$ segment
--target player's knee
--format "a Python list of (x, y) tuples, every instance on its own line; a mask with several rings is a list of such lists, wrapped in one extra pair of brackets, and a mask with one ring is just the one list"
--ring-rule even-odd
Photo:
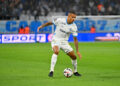
[(70, 57), (73, 59), (71, 60), (76, 60), (77, 57), (74, 55)]
[(59, 51), (54, 51), (54, 52), (57, 56), (59, 53)]

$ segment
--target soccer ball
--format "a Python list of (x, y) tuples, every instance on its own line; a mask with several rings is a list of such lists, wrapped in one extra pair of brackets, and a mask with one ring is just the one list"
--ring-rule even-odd
[(69, 77), (71, 77), (73, 73), (71, 68), (68, 68), (64, 69), (64, 76), (68, 78)]

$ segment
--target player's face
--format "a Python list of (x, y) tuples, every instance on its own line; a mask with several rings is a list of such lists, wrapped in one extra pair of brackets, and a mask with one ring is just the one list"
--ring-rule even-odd
[(68, 17), (68, 23), (70, 23), (70, 24), (74, 22), (76, 18), (76, 15), (74, 14), (70, 14)]

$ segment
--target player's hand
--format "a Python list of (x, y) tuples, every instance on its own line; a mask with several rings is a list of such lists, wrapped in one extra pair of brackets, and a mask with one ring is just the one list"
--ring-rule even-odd
[(37, 32), (39, 32), (39, 26), (37, 29)]
[(77, 54), (79, 57), (80, 60), (82, 57), (80, 53), (81, 52), (77, 52)]
[(39, 32), (39, 30), (43, 27), (41, 26), (37, 28), (37, 32)]

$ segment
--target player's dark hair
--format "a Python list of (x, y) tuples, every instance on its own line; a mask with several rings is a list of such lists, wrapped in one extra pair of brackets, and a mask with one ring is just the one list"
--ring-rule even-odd
[(68, 15), (69, 13), (74, 14), (76, 15), (77, 14), (73, 11), (69, 11)]

